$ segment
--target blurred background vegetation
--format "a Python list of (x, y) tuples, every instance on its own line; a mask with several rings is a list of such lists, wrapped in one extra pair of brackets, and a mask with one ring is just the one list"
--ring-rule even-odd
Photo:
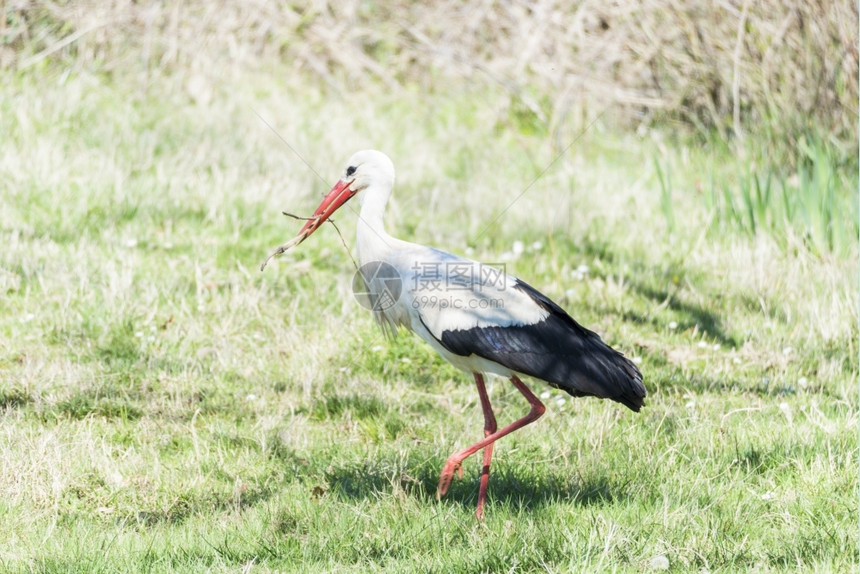
[[(204, 106), (250, 74), (272, 74), (306, 85), (308, 94), (349, 95), (400, 94), (407, 100), (415, 94), (452, 94), (483, 101), (497, 130), (545, 138), (556, 154), (569, 145), (573, 136), (599, 118), (602, 125), (621, 132), (650, 133), (704, 147), (714, 162), (738, 161), (734, 170), (694, 165), (703, 175), (696, 191), (712, 215), (712, 226), (752, 234), (770, 230), (778, 239), (793, 234), (817, 252), (851, 250), (857, 237), (858, 97), (857, 4), (852, 2), (785, 0), (676, 3), (668, 0), (610, 3), (600, 1), (476, 2), (382, 2), (348, 0), (301, 3), (277, 1), (83, 2), (2, 2), (0, 62), (6, 81), (14, 82), (15, 72), (91, 73), (144, 93), (168, 82), (168, 92)], [(672, 228), (672, 167), (656, 158), (667, 224)]]
[[(501, 86), (509, 97), (499, 121), (516, 121), (524, 127), (551, 131), (567, 117), (611, 108), (611, 117), (626, 127), (668, 125), (702, 137), (741, 143), (747, 135), (765, 136), (782, 153), (813, 137), (827, 141), (849, 156), (856, 156), (858, 83), (857, 5), (851, 2), (786, 0), (694, 2), (680, 3), (667, 0), (609, 3), (599, 1), (477, 2), (381, 2), (349, 0), (300, 3), (273, 1), (90, 2), (3, 1), (1, 63), (5, 71), (57, 65), (139, 80), (142, 89), (155, 78), (177, 73), (223, 78), (238, 70), (301, 72), (309, 81), (323, 82), (336, 91), (357, 91), (377, 83), (390, 90), (449, 90), (452, 80)], [(204, 86), (187, 86), (192, 97), (206, 98)]]

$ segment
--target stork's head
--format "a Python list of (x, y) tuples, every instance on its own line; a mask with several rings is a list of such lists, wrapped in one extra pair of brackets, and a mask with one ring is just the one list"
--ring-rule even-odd
[(299, 233), (297, 244), (309, 236), (317, 229), (338, 209), (353, 197), (360, 194), (368, 188), (372, 188), (386, 194), (386, 200), (394, 184), (395, 174), (393, 162), (384, 153), (374, 150), (363, 150), (354, 154), (348, 161), (341, 178), (332, 188), (322, 201), (314, 213), (313, 218), (308, 221)]
[(350, 181), (349, 187), (357, 194), (372, 186), (384, 190), (389, 190), (393, 187), (395, 176), (394, 165), (388, 156), (381, 152), (374, 150), (364, 150), (356, 153), (348, 160), (341, 182)]

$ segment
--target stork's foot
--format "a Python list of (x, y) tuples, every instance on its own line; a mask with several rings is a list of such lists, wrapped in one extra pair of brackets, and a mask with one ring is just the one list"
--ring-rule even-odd
[(484, 508), (486, 500), (486, 491), (482, 492), (484, 493), (479, 494), (479, 498), (478, 501), (475, 515), (478, 520), (483, 520), (484, 516)]
[(463, 471), (462, 464), (463, 458), (453, 455), (446, 462), (441, 473), (439, 483), (437, 489), (437, 499), (440, 498), (446, 494), (453, 480), (455, 472), (461, 480), (463, 476)]

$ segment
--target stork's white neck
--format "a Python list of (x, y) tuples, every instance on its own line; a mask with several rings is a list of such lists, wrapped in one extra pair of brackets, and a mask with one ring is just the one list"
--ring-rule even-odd
[(386, 232), (384, 224), (384, 215), (386, 206), (391, 193), (391, 185), (379, 184), (371, 184), (360, 195), (361, 208), (357, 225), (357, 239), (359, 260), (362, 265), (371, 261), (384, 260), (396, 241)]
[(361, 206), (360, 215), (362, 221), (377, 231), (384, 230), (384, 214), (391, 192), (391, 187), (385, 188), (384, 186), (371, 184), (360, 194), (359, 198)]

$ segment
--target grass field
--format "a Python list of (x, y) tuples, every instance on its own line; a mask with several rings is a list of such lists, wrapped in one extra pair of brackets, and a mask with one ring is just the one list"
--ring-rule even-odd
[[(783, 169), (722, 144), (673, 136), (671, 130), (645, 129), (634, 135), (612, 127), (612, 112), (558, 125), (552, 134), (514, 114), (499, 122), (501, 90), (463, 83), (447, 92), (373, 87), (345, 93), (272, 72), (232, 73), (227, 80), (175, 73), (144, 79), (36, 64), (3, 78), (0, 115), (0, 397), (0, 570), (11, 572), (428, 572), (855, 571), (858, 566), (857, 158), (812, 135)], [(482, 416), (473, 383), (408, 334), (388, 342), (350, 293), (353, 261), (330, 225), (259, 273), (262, 258), (299, 228), (279, 212), (310, 213), (353, 151), (368, 147), (386, 151), (399, 170), (388, 226), (393, 235), (507, 266), (640, 364), (650, 396), (639, 416), (614, 403), (571, 398), (533, 382), (549, 407), (543, 420), (497, 443), (485, 522), (474, 519), (479, 462), (472, 458), (443, 500), (434, 499), (438, 473), (448, 455), (482, 436)], [(520, 417), (528, 406), (505, 380), (491, 379), (489, 387), (501, 423)], [(352, 248), (356, 215), (345, 209), (336, 222)]]

